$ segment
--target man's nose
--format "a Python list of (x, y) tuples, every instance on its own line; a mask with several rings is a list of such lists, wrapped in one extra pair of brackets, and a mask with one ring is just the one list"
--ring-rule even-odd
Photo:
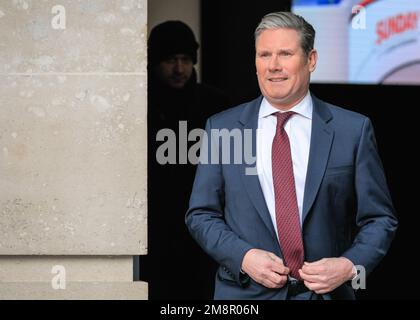
[(282, 69), (281, 62), (278, 56), (277, 55), (273, 55), (270, 60), (269, 63), (268, 68), (269, 66), (269, 71), (273, 72), (280, 71)]
[(175, 66), (174, 67), (176, 72), (179, 73), (183, 73), (185, 68), (185, 66), (182, 60), (181, 59), (177, 59), (175, 62)]

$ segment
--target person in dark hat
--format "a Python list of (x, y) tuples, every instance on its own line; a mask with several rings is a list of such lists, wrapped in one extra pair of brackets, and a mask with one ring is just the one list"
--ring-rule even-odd
[[(216, 263), (208, 257), (190, 236), (184, 223), (184, 216), (187, 209), (195, 171), (194, 164), (172, 164), (160, 165), (156, 158), (156, 151), (163, 142), (156, 141), (156, 136), (160, 129), (171, 129), (178, 136), (180, 121), (186, 121), (188, 131), (198, 128), (204, 129), (205, 122), (208, 117), (229, 107), (228, 98), (220, 90), (198, 82), (194, 66), (197, 62), (197, 51), (199, 46), (191, 29), (182, 21), (168, 21), (158, 25), (151, 31), (148, 42), (148, 133), (149, 137), (148, 182), (148, 202), (149, 248), (147, 257), (140, 257), (140, 276), (149, 283), (149, 299), (212, 299), (214, 279), (208, 269), (216, 270)], [(196, 142), (188, 142), (190, 146)]]
[(191, 28), (181, 21), (168, 21), (158, 25), (151, 31), (148, 42), (148, 81), (149, 89), (148, 93), (149, 111), (153, 127), (158, 128), (166, 128), (177, 129), (179, 121), (186, 120), (190, 128), (203, 128), (207, 117), (222, 110), (227, 108), (228, 100), (227, 96), (216, 88), (197, 82), (197, 76), (194, 66), (197, 62), (197, 51), (199, 47)]
[(187, 25), (180, 21), (169, 21), (159, 25), (152, 30), (149, 40), (148, 52), (151, 75), (156, 77), (156, 80), (169, 87), (175, 89), (183, 89), (193, 74), (194, 66), (197, 62), (197, 52), (199, 45), (196, 41), (193, 32)]

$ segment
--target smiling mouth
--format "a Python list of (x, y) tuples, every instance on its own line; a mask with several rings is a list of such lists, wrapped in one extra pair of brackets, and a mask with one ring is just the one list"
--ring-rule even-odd
[(281, 77), (277, 78), (273, 78), (267, 79), (271, 82), (282, 82), (288, 80), (288, 78), (286, 77)]

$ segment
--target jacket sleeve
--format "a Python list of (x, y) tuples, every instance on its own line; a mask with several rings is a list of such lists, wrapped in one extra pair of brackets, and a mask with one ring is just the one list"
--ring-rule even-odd
[(212, 152), (219, 148), (211, 136), (212, 127), (211, 118), (207, 121), (205, 133), (202, 138), (202, 145), (200, 153), (200, 162), (198, 165), (189, 204), (189, 208), (186, 214), (185, 221), (191, 235), (205, 251), (221, 265), (224, 269), (239, 285), (244, 286), (247, 280), (240, 272), (243, 258), (246, 253), (252, 246), (237, 236), (226, 223), (224, 217), (224, 204), (225, 200), (224, 185), (224, 181), (220, 156), (216, 159), (212, 159)]
[(362, 265), (365, 269), (367, 275), (371, 272), (385, 255), (389, 248), (396, 231), (398, 222), (395, 215), (382, 164), (377, 149), (373, 128), (369, 119), (366, 118), (363, 125), (355, 162), (355, 189), (357, 201), (357, 208), (356, 223), (359, 228), (358, 232), (351, 247), (341, 255), (352, 261), (354, 265)]

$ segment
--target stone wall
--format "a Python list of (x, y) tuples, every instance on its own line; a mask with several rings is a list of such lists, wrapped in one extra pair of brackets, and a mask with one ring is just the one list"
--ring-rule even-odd
[(132, 256), (147, 254), (147, 159), (147, 133), (146, 129), (147, 91), (146, 75), (147, 59), (147, 0), (59, 0), (1, 0), (0, 5), (0, 298), (61, 299), (147, 298), (147, 284), (133, 281)]

